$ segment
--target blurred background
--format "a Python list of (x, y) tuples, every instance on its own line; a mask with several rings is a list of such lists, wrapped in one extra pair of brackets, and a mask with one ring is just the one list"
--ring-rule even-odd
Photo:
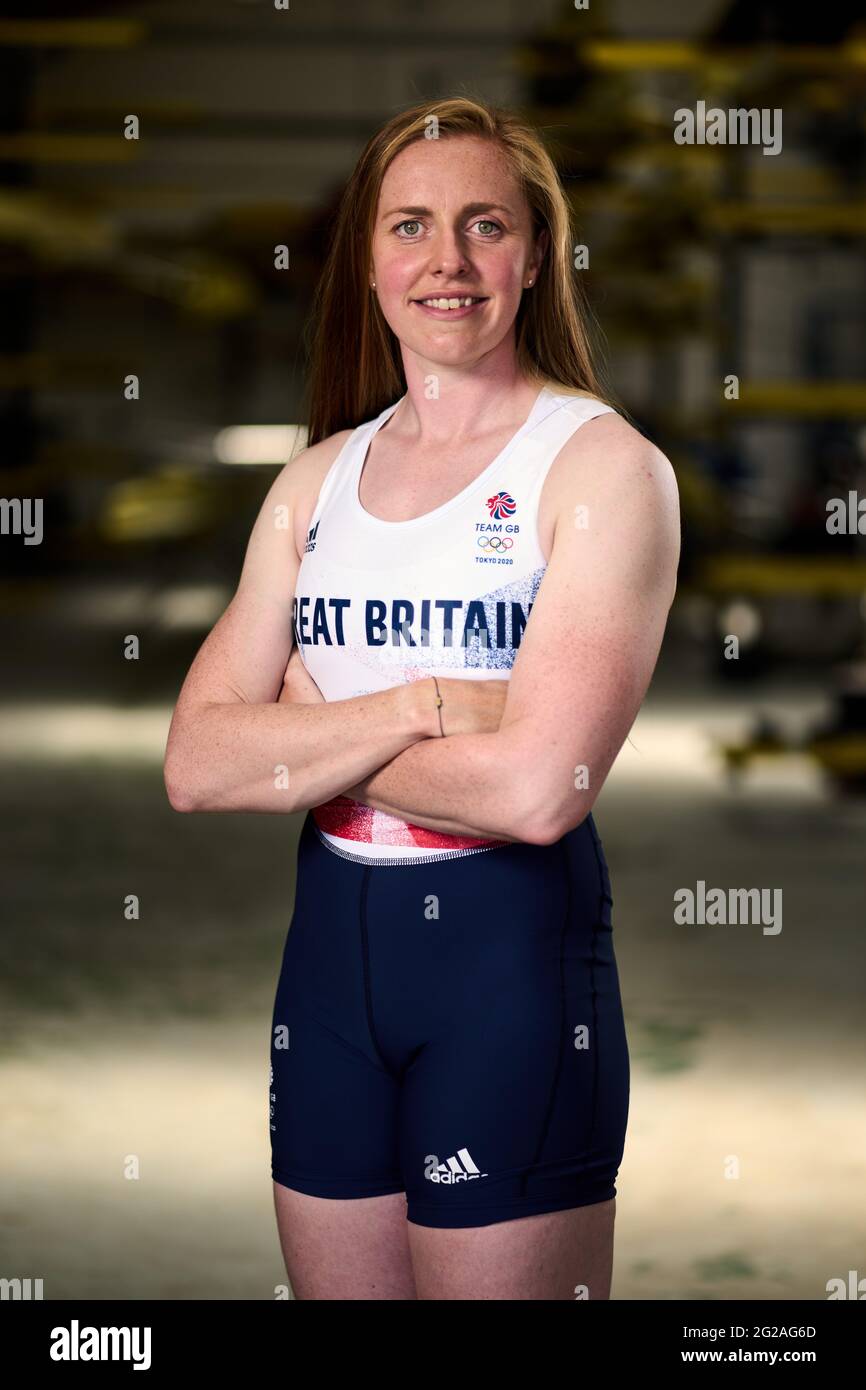
[[(269, 0), (6, 4), (0, 27), (0, 381), (3, 919), (0, 995), (0, 1277), (43, 1279), (45, 1298), (272, 1298), (285, 1277), (273, 1220), (266, 1106), (270, 1013), (293, 896), (298, 817), (174, 814), (163, 791), (162, 758), (171, 710), (193, 654), (232, 596), (252, 521), (276, 471), (303, 445), (304, 327), (342, 187), (370, 133), (405, 104), (463, 92), (519, 109), (547, 138), (591, 253), (584, 275), (616, 392), (677, 469), (684, 523), (680, 587), (653, 687), (594, 811), (613, 877), (615, 938), (632, 1060), (631, 1120), (618, 1188), (614, 1299), (825, 1299), (828, 1279), (866, 1275), (864, 1036), (866, 761), (866, 515), (865, 403), (866, 27), (853, 0), (800, 9), (782, 0), (598, 0), (583, 12), (562, 0), (273, 5)], [(673, 894), (697, 885), (783, 891), (783, 928), (676, 924)], [(674, 142), (675, 111), (697, 105), (783, 111), (783, 149)], [(28, 527), (27, 498), (44, 500), (41, 536)], [(848, 508), (839, 534), (827, 530), (832, 498)]]

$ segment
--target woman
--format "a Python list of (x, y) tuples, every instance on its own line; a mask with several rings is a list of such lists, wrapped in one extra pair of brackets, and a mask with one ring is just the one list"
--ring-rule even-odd
[(166, 755), (166, 787), (176, 810), (306, 812), (298, 850), (296, 901), (274, 1005), (269, 1095), (275, 1205), (286, 1269), (298, 1299), (561, 1299), (609, 1297), (616, 1187), (628, 1112), (629, 1064), (614, 952), (609, 877), (591, 809), (647, 691), (674, 592), (680, 524), (670, 463), (603, 399), (589, 356), (566, 201), (543, 144), (515, 117), (461, 97), (402, 112), (369, 141), (346, 190), (316, 305), (308, 448), (275, 479), (253, 529), (237, 593), (192, 663), (174, 715)]

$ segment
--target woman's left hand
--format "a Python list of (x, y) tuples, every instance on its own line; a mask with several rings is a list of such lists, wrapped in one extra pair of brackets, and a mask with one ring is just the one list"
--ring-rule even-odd
[(312, 704), (324, 702), (324, 697), (315, 682), (306, 670), (298, 647), (294, 645), (283, 679), (281, 691), (277, 703), (291, 702)]

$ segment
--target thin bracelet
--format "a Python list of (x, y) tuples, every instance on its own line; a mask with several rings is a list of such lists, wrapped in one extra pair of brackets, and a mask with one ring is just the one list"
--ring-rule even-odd
[(439, 716), (441, 735), (444, 738), (444, 729), (442, 723), (441, 708), (443, 701), (439, 690), (437, 677), (433, 676), (434, 682), (436, 686), (436, 706)]

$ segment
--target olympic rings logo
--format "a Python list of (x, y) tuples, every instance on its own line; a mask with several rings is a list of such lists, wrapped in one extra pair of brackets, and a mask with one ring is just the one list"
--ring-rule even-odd
[(506, 551), (512, 548), (514, 540), (510, 537), (488, 536), (479, 536), (477, 542), (478, 546), (484, 550), (501, 551)]

